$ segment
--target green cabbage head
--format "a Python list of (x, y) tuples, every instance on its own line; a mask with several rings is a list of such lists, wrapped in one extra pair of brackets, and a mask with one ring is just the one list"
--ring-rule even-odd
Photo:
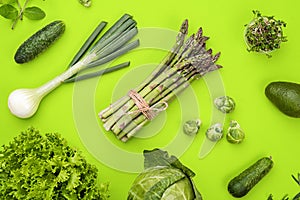
[(129, 192), (127, 200), (202, 200), (201, 196), (194, 184), (191, 178), (196, 175), (192, 171), (180, 163), (180, 161), (174, 156), (169, 157), (167, 152), (163, 151), (159, 149), (155, 149), (151, 151), (144, 150), (145, 162), (145, 170), (137, 176)]

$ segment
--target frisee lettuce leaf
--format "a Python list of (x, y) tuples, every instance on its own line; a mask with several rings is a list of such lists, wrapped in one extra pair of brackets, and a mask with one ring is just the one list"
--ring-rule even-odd
[(108, 184), (100, 184), (97, 179), (98, 171), (96, 167), (88, 163), (81, 153), (76, 149), (69, 146), (66, 140), (56, 133), (48, 133), (44, 136), (37, 130), (31, 127), (16, 137), (7, 145), (3, 145), (0, 151), (0, 199), (7, 200), (22, 199), (27, 200), (42, 199), (46, 200), (55, 199), (83, 199), (90, 200), (94, 199), (101, 200), (105, 200), (109, 198), (108, 188)]

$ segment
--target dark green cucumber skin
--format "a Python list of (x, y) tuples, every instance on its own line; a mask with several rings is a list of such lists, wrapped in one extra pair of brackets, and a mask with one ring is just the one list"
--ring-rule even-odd
[(228, 185), (228, 190), (231, 195), (235, 197), (242, 197), (246, 195), (266, 174), (270, 171), (273, 166), (273, 162), (270, 158), (266, 157), (264, 157), (259, 160), (230, 181)]
[(265, 94), (270, 101), (282, 112), (287, 115), (291, 117), (299, 118), (300, 116), (300, 84), (289, 82), (283, 82), (280, 81), (276, 82), (272, 82), (268, 84), (265, 90)]
[(44, 51), (53, 43), (63, 34), (65, 30), (65, 26), (64, 22), (60, 20), (56, 20), (47, 25), (35, 33), (22, 44), (17, 50), (15, 54), (14, 59), (16, 63), (20, 64), (28, 62), (32, 60), (37, 56)]

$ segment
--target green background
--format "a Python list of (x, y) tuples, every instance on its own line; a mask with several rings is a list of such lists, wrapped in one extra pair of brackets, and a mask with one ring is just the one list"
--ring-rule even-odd
[[(264, 94), (264, 88), (269, 82), (280, 80), (299, 82), (300, 41), (299, 36), (299, 11), (300, 5), (298, 1), (261, 0), (243, 1), (234, 0), (220, 1), (198, 1), (194, 0), (178, 1), (162, 0), (144, 1), (131, 0), (113, 1), (94, 1), (91, 8), (84, 8), (76, 0), (62, 1), (47, 1), (32, 1), (29, 5), (37, 5), (46, 11), (47, 17), (40, 21), (31, 21), (27, 19), (18, 23), (15, 30), (10, 29), (12, 22), (1, 17), (0, 22), (0, 64), (1, 68), (0, 91), (0, 144), (6, 144), (21, 131), (30, 126), (34, 126), (44, 132), (58, 132), (69, 141), (69, 144), (82, 150), (87, 159), (99, 168), (100, 182), (110, 182), (111, 200), (126, 199), (127, 193), (137, 174), (111, 168), (97, 159), (82, 142), (77, 129), (79, 121), (74, 119), (73, 99), (74, 85), (70, 84), (62, 86), (47, 96), (42, 103), (36, 115), (29, 119), (19, 119), (10, 114), (7, 105), (8, 96), (14, 89), (36, 87), (63, 72), (75, 53), (100, 20), (106, 20), (110, 25), (125, 13), (131, 14), (138, 23), (138, 28), (155, 27), (176, 31), (184, 19), (188, 19), (190, 24), (189, 33), (193, 33), (202, 25), (205, 35), (210, 37), (208, 44), (215, 52), (221, 51), (222, 55), (217, 63), (224, 67), (220, 72), (227, 95), (231, 96), (235, 99), (237, 106), (234, 112), (226, 116), (226, 122), (233, 119), (238, 120), (247, 135), (245, 141), (238, 145), (229, 144), (225, 139), (221, 140), (207, 157), (202, 160), (198, 159), (199, 150), (204, 138), (204, 134), (210, 123), (213, 108), (212, 101), (206, 82), (202, 79), (192, 84), (199, 105), (203, 127), (193, 142), (180, 157), (180, 160), (196, 173), (195, 182), (204, 199), (235, 199), (226, 191), (229, 180), (258, 159), (264, 156), (272, 156), (275, 164), (269, 175), (264, 178), (243, 200), (266, 199), (271, 192), (277, 200), (285, 194), (293, 196), (299, 191), (299, 186), (292, 180), (291, 175), (300, 172), (299, 159), (300, 124), (298, 119), (289, 118), (278, 111), (267, 99)], [(247, 52), (243, 39), (244, 25), (252, 19), (252, 11), (256, 8), (266, 15), (272, 15), (287, 22), (287, 28), (283, 30), (289, 41), (283, 44), (280, 50), (273, 53), (270, 60), (264, 55)], [(139, 66), (149, 63), (158, 63), (166, 53), (158, 50), (144, 50), (130, 53), (119, 59), (132, 61), (130, 68), (102, 77), (94, 93), (91, 105), (82, 104), (82, 109), (93, 107), (91, 119), (95, 119), (98, 112), (108, 106), (115, 97), (126, 95), (123, 91), (119, 93), (116, 87), (124, 75)], [(63, 20), (66, 24), (66, 31), (62, 38), (48, 50), (30, 63), (19, 65), (14, 62), (13, 57), (18, 46), (31, 35), (45, 25), (57, 19)], [(125, 144), (115, 140), (110, 134), (106, 139), (124, 151), (140, 153), (143, 149), (162, 148), (170, 141), (175, 134), (181, 134), (182, 107), (177, 99), (169, 107), (165, 115), (164, 127), (156, 135), (148, 139), (134, 139)], [(95, 147), (101, 153), (111, 156), (118, 163), (119, 158), (100, 145)], [(156, 41), (160, 41), (159, 34), (151, 38)], [(100, 119), (96, 125), (102, 130)], [(145, 70), (145, 77), (151, 70)], [(82, 84), (88, 87), (89, 81)], [(135, 163), (140, 166), (144, 163)], [(190, 117), (195, 117), (193, 112)]]

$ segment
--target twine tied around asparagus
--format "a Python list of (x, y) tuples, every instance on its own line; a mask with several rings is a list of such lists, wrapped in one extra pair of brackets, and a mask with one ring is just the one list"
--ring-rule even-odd
[(131, 111), (127, 113), (128, 115), (141, 112), (148, 120), (150, 120), (154, 119), (157, 114), (167, 109), (168, 105), (168, 103), (164, 101), (162, 101), (158, 102), (150, 107), (149, 105), (142, 96), (135, 91), (134, 90), (130, 90), (128, 93), (128, 96), (132, 99), (136, 106), (137, 106), (138, 110)]

